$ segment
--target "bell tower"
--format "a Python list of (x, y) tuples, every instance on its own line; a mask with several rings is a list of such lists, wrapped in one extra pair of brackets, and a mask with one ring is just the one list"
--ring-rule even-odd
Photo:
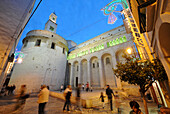
[(49, 20), (46, 22), (45, 26), (45, 30), (52, 31), (50, 32), (56, 33), (57, 25), (56, 23), (57, 17), (55, 13), (53, 13), (49, 16)]

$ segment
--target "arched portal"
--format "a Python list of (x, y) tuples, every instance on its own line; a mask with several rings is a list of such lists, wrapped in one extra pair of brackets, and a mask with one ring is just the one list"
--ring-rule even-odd
[(109, 85), (113, 87), (117, 86), (116, 85), (116, 81), (115, 77), (113, 73), (112, 66), (113, 66), (111, 54), (107, 53), (106, 53), (102, 55), (102, 62), (103, 66), (104, 80), (105, 84), (104, 82), (105, 85)]
[(81, 62), (82, 67), (81, 65), (82, 68), (81, 71), (82, 69), (81, 74), (80, 81), (81, 79), (80, 83), (82, 84), (86, 84), (87, 82), (87, 75), (88, 77), (87, 68), (87, 60), (85, 59), (84, 58)]
[(78, 76), (79, 68), (78, 61), (75, 61), (73, 64), (73, 80), (74, 84), (73, 82), (73, 87), (76, 87), (78, 84)]
[(90, 63), (91, 61), (91, 69), (90, 67), (91, 71), (91, 85), (94, 87), (100, 87), (100, 78), (99, 69), (99, 65), (98, 58), (96, 57), (92, 57)]
[(122, 57), (122, 55), (124, 55), (125, 50), (123, 49), (119, 50), (116, 52), (116, 59), (117, 63), (120, 62), (120, 63), (124, 63), (125, 62), (125, 58)]
[[(121, 63), (125, 63), (125, 61), (126, 59), (121, 56), (124, 55), (125, 50), (123, 49), (121, 49), (117, 51), (116, 54), (116, 59), (117, 63), (120, 62)], [(121, 85), (125, 87), (125, 86), (129, 86), (130, 85), (126, 82), (122, 81), (121, 84)]]

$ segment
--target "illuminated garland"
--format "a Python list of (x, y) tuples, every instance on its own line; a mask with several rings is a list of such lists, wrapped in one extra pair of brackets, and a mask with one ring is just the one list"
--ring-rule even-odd
[(104, 13), (104, 15), (109, 15), (108, 20), (108, 24), (114, 24), (117, 19), (117, 17), (112, 13), (115, 12), (118, 5), (122, 5), (124, 9), (127, 9), (128, 8), (128, 4), (127, 4), (126, 0), (114, 0), (108, 4), (103, 8), (101, 9)]
[[(89, 51), (91, 53), (99, 51), (103, 49), (104, 49), (104, 44), (100, 44), (100, 45), (94, 47), (89, 49), (89, 50), (82, 51), (76, 54), (69, 54), (69, 57), (68, 55), (67, 60), (74, 59), (74, 58), (89, 54)], [(122, 43), (127, 42), (127, 40), (126, 36), (122, 36), (124, 37), (117, 38), (114, 40), (110, 41), (106, 43), (107, 47), (107, 48), (112, 46), (117, 45)]]

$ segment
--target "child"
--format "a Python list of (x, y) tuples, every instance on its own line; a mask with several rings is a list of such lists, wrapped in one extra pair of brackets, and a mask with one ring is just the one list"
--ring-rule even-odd
[(104, 100), (105, 96), (104, 97), (103, 92), (101, 92), (101, 95), (99, 99), (101, 98), (101, 102), (103, 103), (103, 110), (105, 105), (105, 104)]
[(120, 107), (119, 109), (120, 105), (119, 96), (117, 91), (115, 91), (115, 95), (114, 95), (116, 107), (118, 111), (119, 114), (120, 111)]

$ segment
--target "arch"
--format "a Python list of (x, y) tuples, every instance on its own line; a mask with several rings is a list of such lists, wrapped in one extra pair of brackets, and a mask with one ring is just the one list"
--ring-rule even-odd
[(119, 62), (125, 62), (125, 58), (122, 57), (123, 53), (124, 55), (125, 49), (120, 49), (118, 50), (117, 50), (115, 54), (116, 56), (116, 61)]
[(85, 61), (87, 61), (87, 59), (83, 59), (82, 58), (81, 63)]
[(73, 62), (73, 78), (72, 76), (73, 87), (76, 87), (76, 79), (78, 78), (79, 66), (78, 61), (77, 60)]
[(88, 65), (87, 67), (87, 61), (88, 63), (87, 59), (82, 59), (81, 62), (81, 69), (80, 82), (81, 84), (85, 84), (87, 81), (88, 72), (87, 74), (88, 71), (88, 67), (87, 69)]
[(160, 46), (164, 56), (165, 57), (167, 62), (170, 64), (170, 47), (169, 43), (170, 37), (169, 39), (170, 33), (170, 23), (162, 23), (159, 29), (159, 38)]
[(105, 85), (109, 85), (113, 87), (115, 87), (116, 83), (116, 79), (113, 73), (112, 67), (113, 67), (112, 55), (109, 53), (105, 53), (101, 56), (102, 60), (102, 64), (103, 68), (102, 67), (103, 72), (103, 76), (104, 82)]
[[(91, 77), (90, 76), (91, 84), (93, 87), (100, 87), (100, 74), (99, 74), (99, 67), (96, 67), (96, 66), (98, 66), (98, 57), (96, 56), (91, 57), (90, 62), (91, 65), (90, 65), (90, 69), (91, 69)], [(95, 66), (95, 67), (94, 67)]]
[(98, 58), (97, 59), (99, 58), (97, 56), (93, 56), (90, 58), (90, 62), (94, 59)]

